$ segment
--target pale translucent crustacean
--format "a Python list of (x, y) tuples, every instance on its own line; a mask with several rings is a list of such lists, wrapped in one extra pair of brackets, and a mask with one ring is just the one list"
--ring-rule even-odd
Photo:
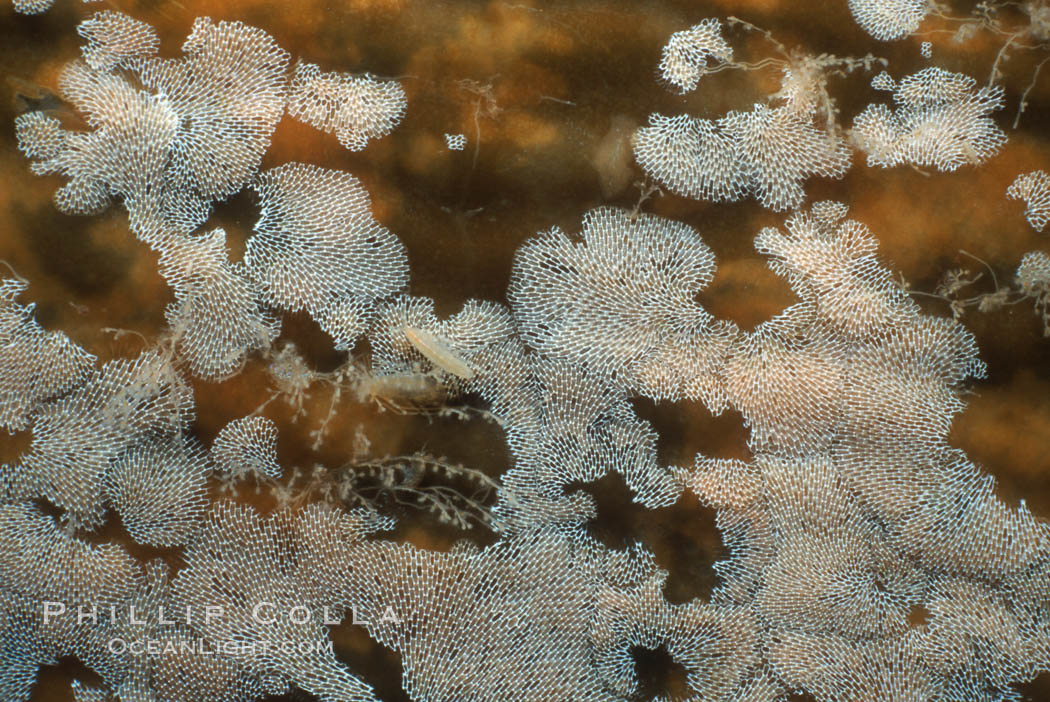
[(446, 343), (434, 334), (423, 329), (412, 327), (404, 327), (404, 333), (414, 348), (437, 367), (464, 380), (471, 380), (474, 376), (474, 371), (448, 347)]

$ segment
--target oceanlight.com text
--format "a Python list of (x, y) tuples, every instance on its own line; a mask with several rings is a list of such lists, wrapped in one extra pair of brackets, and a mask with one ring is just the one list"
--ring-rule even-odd
[(157, 657), (161, 656), (190, 654), (199, 655), (248, 656), (280, 655), (287, 656), (320, 654), (333, 655), (333, 643), (329, 639), (304, 641), (236, 640), (212, 641), (200, 638), (176, 640), (170, 639), (128, 639), (117, 637), (106, 642), (109, 652), (114, 655), (150, 656)]

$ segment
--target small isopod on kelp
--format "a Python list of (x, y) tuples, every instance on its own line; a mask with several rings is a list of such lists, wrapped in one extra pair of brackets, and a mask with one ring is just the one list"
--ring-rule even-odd
[(449, 348), (445, 342), (430, 332), (416, 327), (406, 326), (403, 330), (408, 340), (416, 350), (437, 367), (464, 380), (471, 380), (474, 376), (474, 371), (459, 357)]

